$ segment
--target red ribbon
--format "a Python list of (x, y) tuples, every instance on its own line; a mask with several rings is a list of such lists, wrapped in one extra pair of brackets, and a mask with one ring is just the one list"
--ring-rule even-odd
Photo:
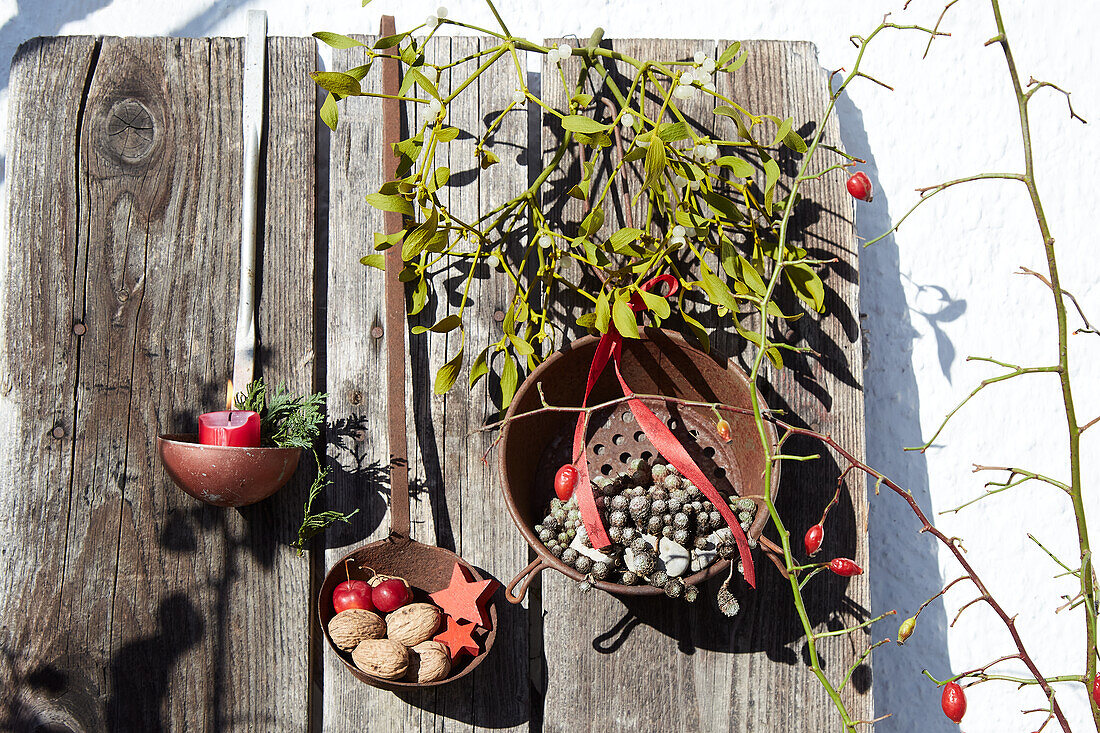
[[(746, 580), (751, 587), (755, 587), (755, 570), (746, 537), (736, 516), (716, 489), (665, 424), (634, 394), (625, 381), (620, 371), (622, 337), (613, 324), (609, 324), (608, 332), (600, 337), (588, 376), (582, 407), (586, 407), (593, 387), (609, 361), (613, 362), (616, 375), (631, 411), (640, 426), (657, 451), (706, 496), (729, 525), (737, 544)], [(582, 520), (594, 548), (606, 547), (610, 543), (595, 503), (595, 493), (590, 481), (585, 453), (585, 438), (588, 422), (588, 412), (581, 412), (574, 435), (573, 464), (578, 472), (578, 482), (575, 491)], [(641, 286), (646, 292), (662, 282), (669, 287), (663, 297), (672, 297), (680, 285), (673, 275), (665, 274), (651, 279)], [(639, 295), (633, 294), (629, 305), (633, 311), (639, 312), (647, 308)]]

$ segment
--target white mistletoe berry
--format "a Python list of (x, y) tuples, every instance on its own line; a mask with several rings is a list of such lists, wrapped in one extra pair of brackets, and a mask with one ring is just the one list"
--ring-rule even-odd
[(697, 50), (693, 57), (696, 64), (701, 64), (708, 58), (708, 54), (701, 50)]

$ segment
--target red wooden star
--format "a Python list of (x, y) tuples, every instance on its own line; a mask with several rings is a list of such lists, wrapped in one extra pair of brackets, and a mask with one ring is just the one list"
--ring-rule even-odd
[(486, 606), (498, 583), (493, 579), (474, 581), (468, 570), (457, 562), (453, 569), (449, 587), (429, 595), (433, 601), (448, 615), (456, 619), (465, 620), (488, 629), (489, 624)]
[(473, 637), (473, 633), (476, 627), (474, 623), (465, 623), (456, 620), (449, 616), (444, 616), (445, 627), (443, 632), (436, 635), (433, 640), (444, 643), (448, 649), (452, 662), (458, 658), (463, 652), (475, 657), (480, 653), (480, 648), (477, 642)]

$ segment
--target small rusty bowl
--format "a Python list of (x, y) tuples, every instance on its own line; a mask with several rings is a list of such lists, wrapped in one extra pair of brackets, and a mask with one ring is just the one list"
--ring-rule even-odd
[(239, 507), (255, 503), (269, 497), (286, 484), (295, 472), (302, 449), (265, 447), (255, 448), (204, 445), (199, 443), (197, 434), (166, 434), (157, 437), (157, 450), (166, 470), (176, 485), (188, 494), (208, 504), (221, 507)]
[(444, 685), (465, 676), (475, 669), (489, 653), (496, 639), (498, 619), (495, 599), (489, 601), (488, 610), (490, 627), (480, 640), (483, 650), (475, 657), (467, 657), (459, 661), (446, 678), (433, 682), (423, 683), (381, 679), (369, 675), (354, 665), (350, 653), (340, 650), (333, 642), (328, 632), (328, 625), (335, 613), (332, 602), (332, 594), (338, 584), (349, 579), (367, 581), (375, 573), (404, 578), (413, 589), (413, 602), (431, 602), (430, 594), (448, 587), (455, 562), (466, 568), (475, 580), (485, 580), (484, 576), (474, 567), (448, 550), (420, 543), (394, 535), (387, 539), (369, 544), (348, 554), (328, 571), (318, 596), (317, 615), (326, 640), (330, 648), (353, 675), (366, 684), (391, 691), (409, 690)]
[[(538, 538), (533, 527), (541, 521), (554, 494), (553, 483), (557, 469), (570, 462), (577, 412), (544, 413), (529, 419), (515, 419), (541, 406), (538, 384), (549, 406), (580, 406), (598, 338), (586, 335), (552, 355), (523, 382), (508, 410), (499, 449), (502, 487), (512, 519), (538, 557), (506, 587), (509, 602), (520, 603), (531, 580), (544, 569), (552, 568), (579, 582), (586, 577), (554, 556)], [(723, 362), (691, 346), (676, 333), (647, 327), (641, 339), (624, 339), (621, 366), (623, 377), (634, 393), (719, 403), (751, 409), (749, 377), (735, 363)], [(646, 403), (667, 425), (720, 493), (756, 499), (757, 513), (747, 535), (759, 541), (769, 517), (763, 503), (764, 454), (752, 416), (723, 413), (731, 426), (732, 438), (727, 444), (717, 437), (713, 410), (650, 399)], [(619, 474), (632, 458), (652, 459), (656, 452), (635, 421), (625, 401), (593, 413), (586, 437), (590, 476)], [(624, 396), (610, 363), (593, 388), (588, 405), (598, 405)], [(660, 587), (595, 581), (594, 587), (619, 595), (640, 596), (662, 594)], [(729, 561), (719, 559), (703, 570), (683, 578), (691, 586), (729, 569)], [(779, 465), (772, 469), (772, 497), (779, 484)], [(774, 426), (764, 423), (773, 447), (777, 441)], [(760, 545), (771, 556), (766, 542)]]

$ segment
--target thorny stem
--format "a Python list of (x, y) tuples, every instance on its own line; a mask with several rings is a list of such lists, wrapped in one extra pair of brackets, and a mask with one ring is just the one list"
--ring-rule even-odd
[[(1070, 375), (1068, 346), (1067, 310), (1063, 297), (1052, 236), (1038, 190), (1034, 165), (1027, 103), (1029, 98), (1022, 88), (1000, 10), (999, 0), (990, 0), (998, 31), (995, 42), (1001, 46), (1013, 85), (1018, 107), (1025, 166), (1024, 176), (1045, 251), (1057, 325), (1059, 377), (1064, 405), (1068, 436), (1068, 454), (1070, 469), (1070, 495), (1077, 527), (1079, 547), (1083, 563), (1091, 557), (1090, 545), (1083, 501), (1080, 459), (1080, 428), (1077, 421)], [(1085, 602), (1085, 655), (1086, 659), (1085, 680), (1094, 680), (1097, 668), (1097, 620), (1096, 592), (1092, 573), (1083, 566), (1080, 578), (1080, 593)], [(1100, 731), (1100, 708), (1090, 694), (1089, 703), (1095, 728)], [(1052, 706), (1064, 728), (1069, 729), (1058, 712), (1057, 702), (1052, 699)]]

